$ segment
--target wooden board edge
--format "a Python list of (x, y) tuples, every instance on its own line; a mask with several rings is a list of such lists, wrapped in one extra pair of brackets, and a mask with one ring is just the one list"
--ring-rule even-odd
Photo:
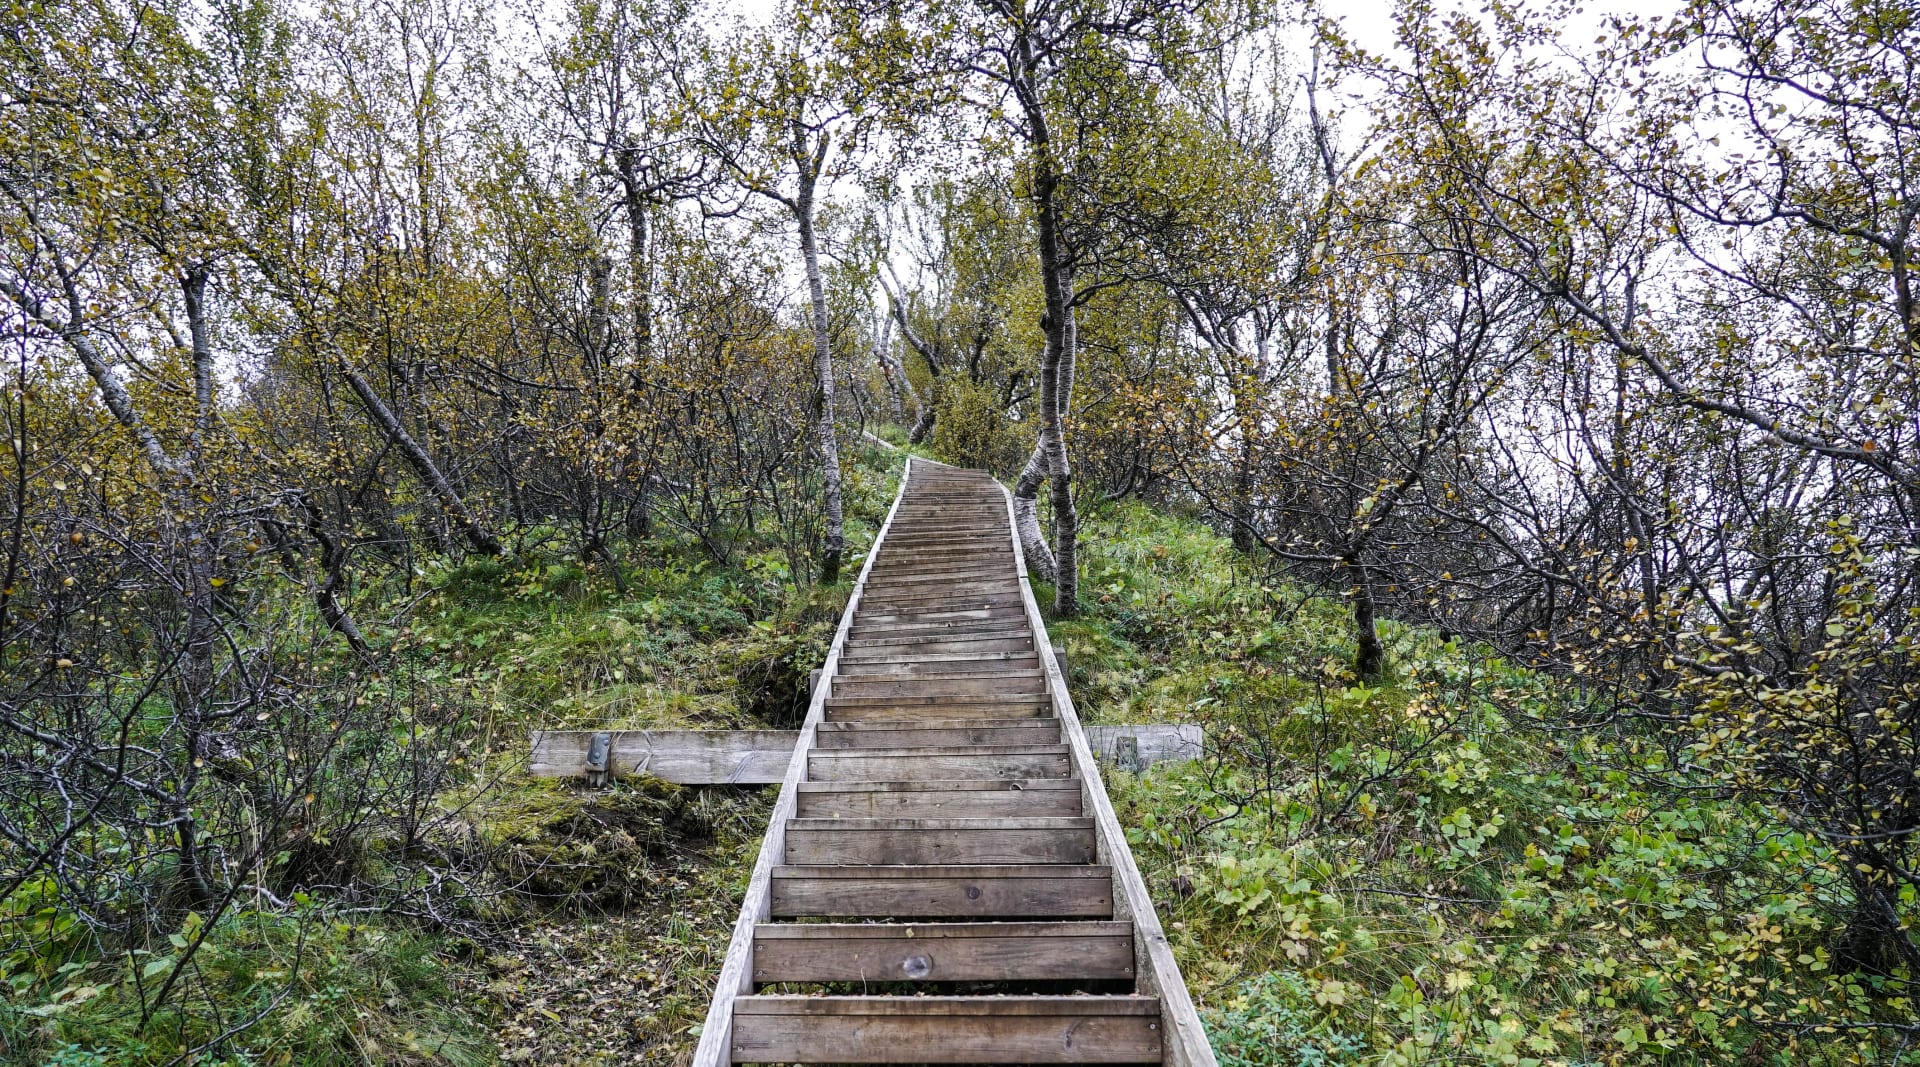
[[(609, 733), (616, 764), (631, 758), (634, 745), (640, 744), (662, 758), (660, 763), (637, 768), (664, 781), (682, 785), (730, 785), (757, 786), (783, 783), (787, 760), (798, 743), (799, 730), (701, 730), (673, 729), (591, 730), (538, 729), (529, 731), (528, 774), (539, 779), (573, 778), (586, 774), (586, 750), (594, 734)], [(1204, 747), (1204, 731), (1198, 724), (1122, 724), (1084, 727), (1097, 760), (1112, 762), (1120, 738), (1134, 738), (1138, 746), (1139, 768), (1199, 757)], [(817, 733), (860, 734), (890, 732), (909, 733), (921, 729), (961, 730), (987, 728), (1041, 731), (1060, 728), (1056, 719), (1037, 717), (995, 721), (994, 727), (982, 727), (983, 720), (864, 720), (822, 723)], [(694, 745), (684, 754), (675, 747), (690, 738), (709, 742), (724, 738), (735, 740), (734, 769), (726, 775), (688, 770), (680, 765), (696, 752), (705, 754), (713, 745)], [(859, 745), (820, 751), (862, 754), (884, 751)], [(1011, 747), (1033, 749), (1038, 743), (1015, 743)], [(636, 773), (627, 769), (620, 778)]]
[(916, 458), (908, 454), (894, 500), (867, 553), (822, 667), (820, 684), (814, 687), (806, 716), (773, 809), (730, 940), (690, 1067), (727, 1067), (731, 1062), (733, 1008), (736, 998), (751, 991), (751, 957), (755, 927), (771, 917), (771, 884), (773, 869), (785, 860), (784, 837), (785, 824), (797, 807), (798, 783), (806, 778), (809, 753), (818, 725), (822, 722), (838, 661), (849, 635), (863, 589), (909, 487)]
[[(1170, 1067), (1218, 1067), (1218, 1063), (1141, 875), (1105, 790), (1103, 779), (1055, 656), (1040, 656), (1054, 708), (1069, 748), (1072, 767), (1083, 782), (1085, 807), (1095, 822), (1096, 835), (1104, 845), (1105, 859), (1114, 871), (1116, 913), (1124, 903), (1126, 917), (1135, 924), (1137, 980), (1160, 998), (1164, 1030), (1164, 1062)], [(999, 482), (1006, 504), (1009, 536), (1014, 551), (1024, 605), (1036, 648), (1052, 648), (1026, 566), (1010, 488)]]

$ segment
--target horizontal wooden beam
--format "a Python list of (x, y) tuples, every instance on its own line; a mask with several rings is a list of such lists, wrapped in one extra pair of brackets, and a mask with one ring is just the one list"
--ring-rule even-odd
[[(538, 778), (578, 777), (600, 769), (588, 759), (604, 750), (606, 777), (646, 774), (676, 784), (697, 785), (719, 784), (758, 785), (780, 783), (799, 739), (799, 731), (749, 730), (622, 730), (610, 731), (544, 730), (531, 732), (530, 774)], [(1088, 743), (1101, 760), (1130, 771), (1160, 763), (1199, 758), (1203, 747), (1202, 727), (1191, 724), (1087, 727)], [(603, 746), (595, 746), (596, 737), (603, 738)]]
[(799, 736), (799, 731), (618, 730), (614, 731), (541, 730), (532, 732), (529, 772), (536, 778), (580, 777), (589, 773), (588, 754), (597, 733), (605, 736), (607, 744), (607, 773), (611, 778), (645, 774), (674, 783), (762, 785), (782, 782)]

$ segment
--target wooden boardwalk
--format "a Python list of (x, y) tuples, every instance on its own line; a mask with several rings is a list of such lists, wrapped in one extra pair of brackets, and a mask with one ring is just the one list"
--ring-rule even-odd
[(1048, 644), (1011, 525), (1010, 499), (987, 475), (910, 458), (902, 489), (865, 565), (826, 662), (759, 856), (694, 1062), (699, 1067), (727, 1064), (1164, 1064), (1211, 1067), (1215, 1062), (1098, 777), (1097, 767)]

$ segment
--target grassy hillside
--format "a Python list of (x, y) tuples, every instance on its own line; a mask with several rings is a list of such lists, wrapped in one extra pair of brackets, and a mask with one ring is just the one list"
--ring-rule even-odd
[(1256, 582), (1226, 544), (1198, 524), (1132, 504), (1098, 514), (1087, 533), (1087, 618), (1054, 626), (1069, 650), (1077, 701), (1091, 722), (1193, 720), (1207, 724), (1210, 758), (1109, 782), (1119, 811), (1164, 911), (1190, 984), (1208, 1008), (1223, 1064), (1827, 1064), (1898, 1061), (1903, 1052), (1873, 1026), (1914, 1017), (1906, 976), (1835, 973), (1830, 967), (1848, 895), (1830, 854), (1672, 763), (1656, 735), (1625, 723), (1565, 730), (1570, 709), (1605, 710), (1605, 695), (1513, 667), (1488, 651), (1388, 624), (1390, 678), (1369, 687), (1351, 677), (1344, 604)]
[[(1887, 1059), (1894, 1051), (1870, 1030), (1826, 1026), (1910, 1017), (1905, 981), (1829, 969), (1844, 893), (1829, 856), (1757, 811), (1689, 781), (1654, 738), (1626, 726), (1557, 731), (1568, 707), (1601, 697), (1515, 667), (1480, 649), (1388, 624), (1390, 677), (1367, 687), (1351, 678), (1343, 604), (1256, 580), (1246, 562), (1198, 522), (1129, 503), (1092, 514), (1084, 546), (1086, 615), (1052, 628), (1069, 651), (1076, 699), (1089, 722), (1201, 721), (1208, 729), (1208, 758), (1108, 781), (1225, 1065), (1417, 1064), (1835, 1064)], [(465, 786), (433, 802), (458, 815), (486, 882), (458, 929), (416, 915), (364, 912), (337, 898), (247, 902), (222, 919), (193, 963), (196, 992), (141, 1026), (143, 997), (195, 929), (129, 954), (61, 935), (75, 923), (24, 890), (9, 901), (8, 922), (40, 925), (56, 952), (6, 960), (0, 1053), (8, 1062), (98, 1067), (166, 1063), (186, 1044), (258, 1016), (212, 1064), (505, 1063), (676, 1063), (691, 1048), (771, 796), (763, 789), (687, 789), (639, 779), (598, 791), (524, 777), (525, 731), (536, 726), (750, 726), (789, 723), (803, 706), (805, 672), (822, 657), (846, 588), (794, 588), (779, 554), (745, 543), (724, 565), (693, 546), (665, 539), (628, 547), (624, 594), (604, 574), (532, 548), (511, 562), (432, 569), (413, 590), (379, 590), (398, 659), (389, 683), (463, 710), (475, 737)], [(850, 512), (856, 547), (869, 543), (896, 484), (899, 455), (872, 448), (854, 466)]]
[[(356, 613), (392, 622), (369, 633), (389, 654), (369, 693), (469, 739), (458, 790), (414, 801), (434, 805), (453, 876), (471, 882), (452, 916), (356, 907), (351, 892), (239, 901), (210, 931), (195, 922), (157, 946), (104, 945), (29, 885), (0, 905), (0, 920), (43, 949), (0, 959), (0, 1063), (103, 1067), (174, 1063), (181, 1050), (233, 1029), (222, 1056), (197, 1059), (199, 1067), (270, 1065), (671, 1063), (691, 1048), (772, 798), (770, 789), (681, 788), (645, 778), (594, 791), (525, 776), (528, 729), (592, 725), (728, 728), (790, 724), (804, 709), (806, 672), (823, 658), (848, 587), (795, 586), (780, 549), (741, 531), (727, 560), (668, 532), (622, 552), (624, 593), (607, 572), (558, 553), (557, 539), (529, 529), (511, 560), (426, 565), (411, 585), (361, 590)], [(848, 479), (848, 536), (858, 564), (896, 490), (901, 457), (876, 447), (857, 454)], [(145, 1004), (186, 947), (205, 933), (181, 981), (189, 991), (146, 1019)], [(351, 842), (359, 860), (376, 865), (385, 842)]]

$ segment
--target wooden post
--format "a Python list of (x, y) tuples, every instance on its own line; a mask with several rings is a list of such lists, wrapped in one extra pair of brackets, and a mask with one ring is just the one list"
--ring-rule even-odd
[(597, 787), (605, 785), (610, 779), (611, 736), (608, 731), (595, 732), (590, 740), (587, 751), (585, 763), (586, 778), (589, 785)]

